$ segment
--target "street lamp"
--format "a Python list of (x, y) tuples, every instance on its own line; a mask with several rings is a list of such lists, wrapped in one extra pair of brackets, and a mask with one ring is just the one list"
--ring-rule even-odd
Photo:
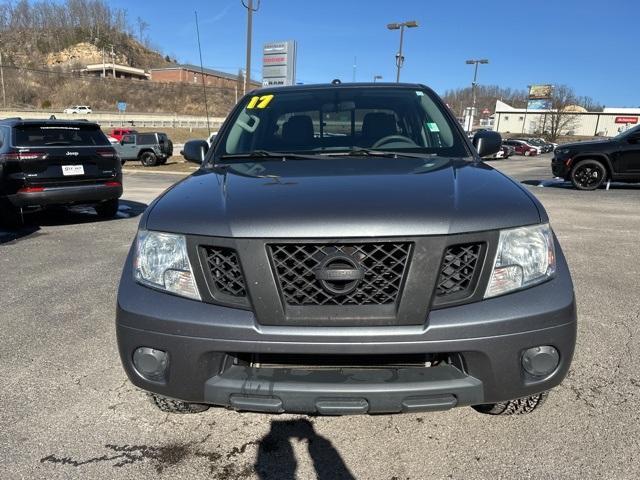
[(374, 75), (373, 78), (373, 83), (376, 83), (377, 80), (381, 80), (383, 78), (382, 75)]
[(473, 124), (474, 117), (476, 106), (476, 92), (477, 82), (478, 64), (488, 64), (490, 60), (486, 59), (468, 59), (465, 63), (469, 65), (475, 65), (474, 73), (474, 77), (472, 83), (472, 106), (467, 127), (467, 132), (471, 131)]
[(400, 23), (392, 23), (387, 25), (388, 30), (400, 30), (400, 41), (399, 50), (396, 55), (397, 77), (396, 81), (399, 83), (400, 79), (400, 70), (404, 62), (404, 57), (402, 52), (403, 48), (403, 43), (404, 27), (413, 28), (418, 27), (418, 22), (413, 20)]

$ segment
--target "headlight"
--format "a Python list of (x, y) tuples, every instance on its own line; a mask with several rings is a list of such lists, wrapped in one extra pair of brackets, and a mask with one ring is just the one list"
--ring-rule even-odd
[(556, 152), (557, 152), (562, 155), (566, 155), (569, 154), (570, 150), (566, 148), (562, 148), (560, 149), (556, 148)]
[(134, 263), (134, 277), (136, 281), (144, 285), (163, 290), (193, 299), (201, 300), (201, 298), (194, 280), (193, 272), (187, 254), (185, 237), (181, 235), (141, 230), (137, 236)]
[(492, 297), (531, 286), (543, 282), (554, 275), (556, 267), (556, 261), (554, 243), (552, 232), (548, 224), (504, 230), (500, 232), (499, 242), (490, 280), (484, 298)]

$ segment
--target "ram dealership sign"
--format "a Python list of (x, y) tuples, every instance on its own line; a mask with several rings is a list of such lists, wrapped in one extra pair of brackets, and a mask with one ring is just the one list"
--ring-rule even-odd
[(284, 41), (280, 42), (271, 42), (264, 45), (263, 52), (263, 66), (262, 70), (263, 74), (263, 86), (282, 86), (295, 84), (297, 47), (295, 41)]

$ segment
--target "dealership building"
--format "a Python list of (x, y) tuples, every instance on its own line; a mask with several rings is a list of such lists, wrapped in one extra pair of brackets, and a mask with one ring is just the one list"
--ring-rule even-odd
[[(600, 136), (609, 137), (614, 136), (621, 132), (638, 124), (640, 117), (640, 108), (604, 108), (602, 112), (590, 112), (580, 106), (571, 106), (564, 109), (563, 114), (571, 115), (572, 119), (568, 124), (566, 130), (559, 133), (563, 135), (582, 136)], [(555, 110), (516, 108), (498, 100), (493, 117), (493, 129), (498, 132), (508, 134), (540, 134), (546, 130), (546, 124), (549, 120), (549, 116), (557, 114)]]
[[(189, 83), (199, 85), (203, 84), (203, 74), (204, 76), (204, 82), (207, 86), (234, 89), (238, 86), (239, 76), (233, 74), (189, 64), (183, 64), (170, 67), (158, 68), (154, 68), (150, 70), (150, 79), (155, 82), (172, 83)], [(255, 80), (251, 80), (249, 89), (261, 87), (261, 83)]]

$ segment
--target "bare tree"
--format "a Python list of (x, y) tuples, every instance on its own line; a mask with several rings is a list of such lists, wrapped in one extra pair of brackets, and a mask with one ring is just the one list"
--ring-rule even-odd
[(553, 89), (550, 101), (550, 111), (542, 115), (540, 128), (542, 134), (546, 136), (549, 141), (555, 142), (559, 136), (568, 134), (576, 125), (578, 118), (576, 114), (575, 108), (577, 104), (577, 98), (572, 88), (566, 85), (556, 85)]
[[(523, 90), (515, 90), (508, 88), (504, 88), (494, 85), (478, 85), (476, 89), (477, 98), (476, 103), (477, 108), (481, 111), (485, 109), (493, 111), (497, 100), (501, 100), (516, 108), (524, 108), (526, 104), (527, 92)], [(471, 106), (473, 94), (471, 87), (464, 88), (446, 91), (443, 97), (444, 100), (457, 115), (463, 114), (464, 109)]]
[(137, 17), (136, 21), (139, 35), (138, 38), (140, 42), (141, 43), (146, 46), (148, 45), (148, 37), (145, 37), (144, 32), (149, 28), (149, 24), (143, 19), (141, 17)]

